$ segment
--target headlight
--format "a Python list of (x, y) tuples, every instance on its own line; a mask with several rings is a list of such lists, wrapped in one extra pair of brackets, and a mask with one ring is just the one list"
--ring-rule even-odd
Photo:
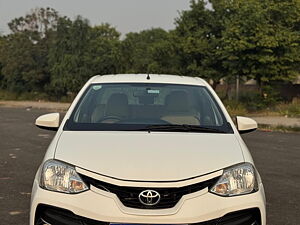
[(248, 163), (243, 163), (245, 164), (240, 164), (229, 168), (224, 170), (223, 174), (218, 181), (210, 190), (210, 192), (214, 193), (221, 196), (234, 196), (252, 193), (258, 190), (258, 188), (255, 169), (252, 165)]
[(75, 170), (75, 168), (65, 163), (54, 160), (49, 160), (44, 163), (41, 176), (40, 186), (45, 189), (47, 190), (65, 193), (69, 193), (72, 194), (82, 192), (88, 189), (87, 185), (82, 181), (80, 177)]

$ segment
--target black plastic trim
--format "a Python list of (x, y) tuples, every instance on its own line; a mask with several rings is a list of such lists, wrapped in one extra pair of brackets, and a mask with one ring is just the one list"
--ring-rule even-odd
[[(210, 189), (217, 181), (221, 177), (216, 177), (205, 181), (181, 187), (160, 188), (147, 186), (148, 187), (130, 187), (120, 186), (108, 183), (89, 177), (80, 174), (82, 179), (89, 187), (93, 186), (104, 191), (110, 192), (116, 194), (117, 196), (124, 206), (131, 208), (142, 209), (165, 209), (174, 207), (181, 199), (184, 196), (202, 190), (206, 188)], [(142, 204), (139, 200), (139, 194), (143, 191), (148, 190), (146, 189), (150, 189), (156, 191), (160, 194), (161, 198), (159, 203), (155, 205), (149, 206)]]
[(59, 127), (48, 127), (36, 125), (38, 128), (51, 131), (58, 131)]

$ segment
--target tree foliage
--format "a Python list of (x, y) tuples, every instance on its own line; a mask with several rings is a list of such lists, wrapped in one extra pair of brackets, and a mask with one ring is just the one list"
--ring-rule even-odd
[(34, 32), (41, 34), (43, 36), (50, 30), (55, 30), (57, 25), (57, 22), (59, 17), (58, 13), (55, 9), (51, 8), (47, 7), (49, 8), (38, 8), (32, 9), (30, 14), (28, 14), (24, 17), (21, 17), (13, 19), (12, 21), (8, 23), (8, 25), (10, 29), (13, 33), (22, 33), (27, 31)]
[(177, 69), (176, 68), (177, 64), (176, 59), (177, 59), (175, 50), (170, 33), (160, 28), (153, 29), (142, 31), (138, 33), (131, 33), (127, 34), (125, 39), (122, 43), (122, 52), (124, 67), (124, 71), (131, 73), (176, 73)]
[(16, 33), (8, 36), (2, 43), (0, 47), (0, 61), (2, 65), (2, 71), (1, 69), (3, 75), (2, 86), (6, 87), (8, 90), (19, 93), (26, 91), (42, 91), (45, 84), (48, 80), (47, 63), (46, 61), (47, 51), (45, 50), (42, 42), (34, 43), (30, 40), (26, 34), (20, 33)]
[(233, 1), (225, 0), (226, 6), (226, 10), (230, 12), (226, 18), (226, 30), (223, 34), (222, 41), (224, 43), (223, 54), (223, 65), (233, 74), (250, 77), (255, 79), (260, 83), (275, 80), (293, 80), (299, 73), (299, 61), (300, 63), (299, 47), (300, 33), (299, 35), (300, 7), (300, 1), (286, 1), (266, 0), (262, 1), (254, 0), (239, 0)]
[(166, 31), (160, 28), (156, 28), (128, 34), (122, 39), (120, 34), (115, 28), (108, 24), (103, 24), (91, 26), (87, 20), (79, 16), (73, 20), (59, 15), (57, 11), (51, 8), (35, 8), (28, 15), (14, 19), (8, 24), (11, 30), (10, 34), (0, 37), (0, 88), (15, 92), (42, 92), (59, 99), (69, 93), (76, 93), (90, 76), (97, 74), (136, 73), (146, 73), (175, 74), (202, 77), (212, 82), (214, 89), (221, 79), (232, 80), (237, 76), (256, 79), (260, 85), (269, 83), (275, 80), (284, 81), (292, 81), (300, 72), (300, 1), (296, 0), (190, 0), (190, 10), (182, 11), (175, 20), (175, 30)]
[(99, 26), (90, 27), (89, 22), (81, 17), (78, 17), (73, 21), (67, 18), (60, 18), (57, 27), (57, 31), (48, 56), (51, 76), (51, 81), (49, 89), (52, 92), (57, 96), (64, 95), (68, 92), (77, 92), (86, 81), (92, 74), (102, 74), (117, 73), (119, 67), (120, 49), (119, 47), (120, 43), (119, 39), (120, 35), (114, 28), (107, 24), (103, 24)]
[(180, 17), (176, 20), (177, 26), (175, 31), (177, 36), (181, 55), (182, 70), (185, 75), (199, 76), (199, 74), (211, 80), (216, 84), (221, 78), (225, 78), (229, 79), (238, 75), (256, 79), (260, 83), (275, 80), (293, 80), (299, 73), (299, 42), (300, 38), (299, 34), (300, 2), (296, 0), (289, 1), (263, 0), (210, 0), (211, 10), (206, 5), (207, 1), (201, 0), (191, 0), (191, 10), (185, 11), (181, 13)]
[(55, 30), (55, 24), (58, 18), (58, 13), (53, 9), (48, 8), (46, 9), (39, 9), (37, 8), (25, 17), (17, 18), (8, 23), (12, 33), (2, 38), (2, 44), (0, 44), (0, 60), (2, 67), (1, 71), (2, 75), (1, 86), (7, 89), (7, 90), (19, 93), (24, 92), (40, 92), (44, 91), (44, 88), (50, 80), (49, 68), (47, 62), (49, 43), (51, 39), (51, 35)]
[(229, 74), (222, 65), (222, 49), (223, 45), (222, 40), (222, 35), (225, 30), (224, 21), (224, 9), (215, 7), (216, 8), (213, 10), (208, 9), (205, 0), (194, 1), (191, 1), (191, 9), (187, 11), (183, 11), (180, 16), (176, 21), (177, 26), (175, 32), (179, 50), (182, 73), (188, 76), (200, 76), (212, 80), (214, 86), (218, 83), (221, 78), (225, 77)]

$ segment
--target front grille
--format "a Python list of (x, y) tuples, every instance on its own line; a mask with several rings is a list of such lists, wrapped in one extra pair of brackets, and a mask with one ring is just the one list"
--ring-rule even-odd
[[(183, 196), (192, 193), (199, 191), (208, 187), (209, 188), (216, 183), (219, 177), (215, 178), (202, 182), (187, 186), (178, 188), (166, 188), (144, 187), (129, 187), (119, 186), (103, 182), (83, 175), (80, 175), (85, 183), (88, 185), (91, 185), (97, 188), (116, 194), (120, 200), (126, 207), (142, 209), (162, 209), (171, 208), (175, 206)], [(159, 202), (155, 205), (149, 206), (142, 204), (139, 200), (139, 194), (144, 191), (149, 189), (154, 190), (160, 194), (161, 198)]]
[[(109, 225), (109, 222), (98, 221), (88, 218), (77, 215), (72, 212), (68, 210), (63, 209), (45, 205), (39, 205), (36, 212), (35, 225), (42, 225), (46, 224), (57, 225)], [(261, 217), (259, 209), (255, 208), (251, 208), (253, 209), (248, 209), (229, 213), (222, 217), (208, 221), (198, 223), (190, 224), (188, 225), (261, 225)]]

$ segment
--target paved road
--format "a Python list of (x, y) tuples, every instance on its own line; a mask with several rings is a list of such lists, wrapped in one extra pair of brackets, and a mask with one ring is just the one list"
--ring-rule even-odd
[[(44, 111), (36, 109), (24, 109), (0, 108), (0, 214), (0, 225), (28, 225), (28, 218), (31, 186), (35, 172), (39, 165), (42, 159), (46, 149), (51, 140), (53, 133), (35, 128), (33, 122), (36, 117), (44, 113)], [(268, 225), (300, 225), (300, 134), (292, 134), (257, 132), (243, 136), (251, 151), (264, 182), (267, 195), (268, 221)]]

